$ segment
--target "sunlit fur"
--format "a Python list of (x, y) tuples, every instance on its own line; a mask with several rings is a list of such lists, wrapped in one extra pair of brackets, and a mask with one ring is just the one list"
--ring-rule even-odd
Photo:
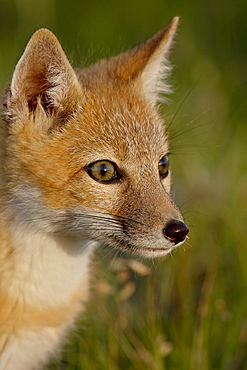
[[(168, 26), (152, 38), (138, 47), (108, 61), (104, 60), (93, 66), (75, 73), (56, 38), (49, 30), (41, 29), (34, 34), (16, 67), (11, 81), (3, 99), (4, 103), (0, 131), (0, 172), (0, 370), (27, 370), (40, 368), (59, 347), (78, 313), (82, 310), (88, 294), (88, 277), (90, 256), (98, 243), (103, 243), (147, 257), (164, 256), (176, 246), (164, 236), (163, 229), (171, 219), (183, 220), (169, 195), (171, 178), (170, 173), (163, 181), (158, 174), (158, 164), (161, 158), (168, 153), (168, 142), (162, 121), (157, 110), (157, 104), (161, 99), (161, 94), (168, 93), (170, 88), (164, 81), (168, 70), (167, 55), (178, 20), (174, 18)], [(102, 159), (113, 161), (121, 173), (121, 179), (103, 185), (89, 176), (86, 169), (89, 164)]]

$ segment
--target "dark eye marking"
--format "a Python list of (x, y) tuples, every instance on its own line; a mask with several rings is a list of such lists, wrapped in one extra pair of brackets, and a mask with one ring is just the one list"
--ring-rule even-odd
[(99, 160), (89, 164), (86, 168), (86, 170), (90, 177), (91, 177), (95, 180), (102, 183), (108, 183), (121, 178), (121, 176), (119, 172), (115, 163), (108, 160)]
[(160, 176), (162, 179), (168, 176), (169, 172), (169, 160), (167, 155), (166, 155), (162, 157), (159, 163), (158, 167)]

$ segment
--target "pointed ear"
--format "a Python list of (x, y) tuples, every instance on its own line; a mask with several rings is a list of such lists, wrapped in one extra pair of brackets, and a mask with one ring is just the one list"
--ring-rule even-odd
[[(72, 97), (81, 90), (76, 76), (60, 44), (55, 36), (48, 29), (40, 29), (33, 35), (26, 48), (15, 69), (10, 86), (11, 99), (19, 101), (23, 101), (27, 102), (30, 110), (34, 110), (39, 101), (45, 110), (64, 104), (68, 106), (72, 101)], [(71, 99), (67, 100), (68, 96)]]
[(130, 81), (133, 80), (137, 83), (145, 97), (154, 105), (161, 101), (165, 101), (164, 94), (172, 93), (167, 80), (171, 69), (167, 59), (172, 42), (178, 24), (179, 18), (175, 16), (165, 29), (163, 29), (150, 39), (124, 54), (120, 55), (117, 70), (118, 77), (122, 79)]

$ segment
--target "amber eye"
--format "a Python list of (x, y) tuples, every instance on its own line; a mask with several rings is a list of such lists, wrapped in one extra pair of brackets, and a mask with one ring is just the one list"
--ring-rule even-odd
[(159, 170), (160, 177), (163, 178), (167, 177), (167, 176), (169, 172), (169, 161), (168, 156), (163, 156), (160, 161), (158, 166)]
[(115, 164), (110, 161), (106, 160), (100, 160), (90, 164), (87, 168), (88, 173), (94, 180), (105, 183), (115, 180), (120, 177), (117, 171), (116, 166)]

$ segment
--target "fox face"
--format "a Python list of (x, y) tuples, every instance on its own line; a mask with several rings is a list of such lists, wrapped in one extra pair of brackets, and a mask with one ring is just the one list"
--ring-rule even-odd
[(6, 94), (5, 115), (6, 119), (5, 176), (7, 184), (4, 195), (10, 205), (8, 209), (9, 216), (23, 222), (27, 222), (29, 227), (43, 232), (59, 234), (82, 240), (95, 240), (147, 257), (155, 257), (165, 255), (185, 240), (188, 230), (179, 211), (170, 198), (171, 173), (169, 166), (169, 147), (163, 121), (158, 112), (157, 106), (163, 93), (169, 93), (169, 88), (164, 79), (169, 70), (166, 58), (178, 20), (175, 18), (168, 26), (148, 41), (125, 53), (75, 73), (55, 36), (49, 31), (44, 29), (37, 31), (31, 39), (15, 69), (11, 83)]

